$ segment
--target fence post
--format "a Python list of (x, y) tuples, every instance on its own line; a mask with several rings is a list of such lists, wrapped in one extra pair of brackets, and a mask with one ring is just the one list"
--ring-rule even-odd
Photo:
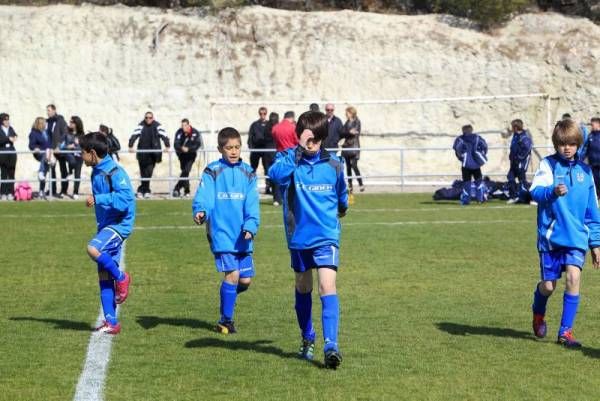
[(404, 149), (401, 149), (400, 152), (400, 186), (401, 192), (404, 192), (404, 184), (405, 186), (404, 177)]
[(168, 172), (169, 176), (168, 183), (168, 197), (172, 197), (173, 191), (173, 181), (172, 176), (173, 178), (172, 165), (172, 154), (173, 152), (169, 149), (167, 153), (168, 153)]

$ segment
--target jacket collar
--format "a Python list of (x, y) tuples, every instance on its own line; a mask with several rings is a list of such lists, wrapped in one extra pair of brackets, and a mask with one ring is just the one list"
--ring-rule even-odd
[(220, 160), (221, 163), (227, 165), (225, 166), (234, 167), (239, 166), (242, 164), (242, 160), (241, 158), (235, 163), (231, 163), (224, 158), (222, 157)]
[(114, 160), (107, 154), (100, 162), (93, 167), (94, 172), (95, 171), (108, 172), (114, 168), (115, 164)]

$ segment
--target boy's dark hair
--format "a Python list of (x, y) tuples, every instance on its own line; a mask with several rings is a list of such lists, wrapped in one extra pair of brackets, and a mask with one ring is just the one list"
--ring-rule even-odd
[(218, 134), (218, 144), (219, 148), (221, 148), (225, 146), (230, 139), (239, 139), (241, 144), (241, 136), (239, 132), (234, 128), (230, 127), (226, 127), (226, 128), (221, 129)]
[(185, 118), (181, 120), (181, 123), (185, 123), (190, 124), (189, 119)]
[(296, 127), (296, 133), (299, 138), (303, 131), (307, 129), (312, 131), (314, 136), (315, 141), (322, 141), (326, 139), (328, 134), (328, 123), (327, 116), (323, 113), (319, 112), (307, 111), (300, 115)]
[(99, 130), (100, 132), (105, 134), (108, 135), (110, 130), (109, 127), (103, 124), (100, 124), (99, 126)]
[(568, 113), (564, 113), (561, 118), (562, 119), (570, 119), (572, 118), (570, 114)]
[(275, 124), (279, 123), (279, 114), (275, 112), (271, 112), (269, 116), (269, 122), (271, 125), (275, 125)]
[(600, 123), (600, 117), (595, 117), (591, 118), (590, 122), (593, 123)]
[(52, 110), (56, 111), (56, 106), (53, 104), (49, 104), (48, 103), (47, 108), (53, 109)]
[(462, 133), (465, 134), (469, 134), (473, 133), (473, 129), (472, 125), (468, 124), (463, 126), (462, 127)]
[(311, 103), (309, 107), (309, 111), (318, 111), (316, 112), (320, 111), (319, 106), (317, 103)]
[(518, 130), (518, 131), (522, 131), (524, 127), (524, 124), (522, 120), (520, 119), (516, 119), (511, 122), (511, 124), (512, 128)]
[(81, 149), (87, 152), (95, 151), (98, 157), (103, 158), (107, 155), (109, 146), (108, 145), (108, 141), (106, 135), (99, 132), (93, 132), (83, 135), (79, 141)]
[(0, 113), (0, 122), (4, 121), (6, 119), (10, 119), (9, 114), (5, 113)]
[(292, 111), (286, 111), (284, 115), (284, 119), (290, 118), (294, 118), (295, 117), (295, 113)]

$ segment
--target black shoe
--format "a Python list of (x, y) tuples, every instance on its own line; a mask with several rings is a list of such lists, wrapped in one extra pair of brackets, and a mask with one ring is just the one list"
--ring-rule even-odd
[(324, 363), (326, 368), (335, 370), (341, 363), (342, 361), (342, 357), (340, 352), (334, 349), (332, 349), (325, 352)]
[(176, 198), (180, 197), (180, 193), (179, 190), (175, 189), (174, 191), (173, 189), (172, 196), (172, 197)]
[(215, 328), (216, 331), (222, 334), (233, 334), (237, 332), (235, 328), (234, 323), (233, 321), (227, 321), (221, 322), (222, 321), (218, 322)]

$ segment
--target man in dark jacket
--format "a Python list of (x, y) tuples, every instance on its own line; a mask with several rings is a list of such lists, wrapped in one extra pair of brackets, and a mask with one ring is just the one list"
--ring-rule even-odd
[(137, 152), (136, 156), (140, 170), (141, 182), (137, 190), (137, 197), (151, 198), (150, 181), (155, 165), (162, 161), (161, 145), (159, 141), (163, 140), (167, 152), (170, 147), (170, 142), (163, 128), (158, 121), (154, 120), (153, 112), (145, 112), (145, 119), (137, 126), (129, 140), (129, 151), (133, 153), (135, 141), (139, 140), (137, 149), (145, 151), (152, 150), (156, 152)]
[(56, 107), (53, 103), (52, 104), (47, 105), (47, 133), (51, 141), (53, 151), (60, 168), (61, 176), (61, 189), (60, 193), (57, 193), (56, 188), (56, 165), (50, 165), (51, 181), (52, 179), (51, 190), (52, 194), (59, 197), (64, 197), (67, 191), (68, 183), (67, 177), (69, 168), (67, 159), (73, 159), (66, 156), (69, 154), (61, 154), (61, 144), (65, 143), (69, 137), (69, 131), (67, 123), (62, 115), (57, 114)]
[(338, 117), (334, 115), (335, 107), (333, 104), (329, 103), (325, 106), (325, 110), (329, 125), (328, 126), (328, 135), (324, 143), (324, 147), (328, 149), (338, 149), (338, 144), (342, 136), (343, 130), (343, 123)]
[[(249, 128), (248, 137), (248, 145), (249, 149), (265, 149), (274, 148), (274, 143), (272, 137), (267, 138), (266, 134), (266, 130), (268, 122), (267, 117), (267, 107), (260, 107), (258, 112), (259, 114), (259, 119), (253, 122)], [(258, 151), (250, 152), (250, 164), (255, 174), (261, 159), (265, 175), (266, 175), (272, 163), (273, 157), (271, 152)], [(271, 184), (269, 179), (267, 177), (265, 193), (268, 194), (271, 192)]]
[(175, 133), (174, 146), (175, 150), (180, 162), (180, 166), (181, 170), (180, 179), (177, 183), (173, 191), (173, 197), (178, 197), (182, 194), (180, 192), (183, 188), (185, 197), (190, 197), (190, 186), (188, 178), (197, 156), (198, 149), (202, 149), (204, 147), (201, 135), (196, 129), (191, 126), (189, 120), (186, 118), (181, 121), (181, 128)]
[[(17, 155), (14, 153), (13, 154), (5, 153), (0, 155), (0, 196), (2, 200), (13, 200), (14, 184)], [(10, 124), (10, 118), (8, 114), (4, 113), (0, 113), (0, 151), (4, 152), (15, 152), (14, 142), (17, 140), (17, 136), (13, 128)], [(6, 182), (6, 180), (11, 181), (13, 182)]]

